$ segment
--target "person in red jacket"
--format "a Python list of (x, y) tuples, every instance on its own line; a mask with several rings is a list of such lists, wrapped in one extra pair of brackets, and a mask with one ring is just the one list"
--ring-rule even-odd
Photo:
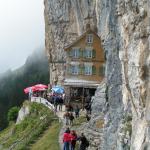
[(70, 129), (68, 128), (67, 128), (63, 135), (63, 140), (64, 146), (63, 150), (71, 150), (69, 149), (70, 145), (71, 139), (70, 133)]
[(71, 141), (70, 144), (71, 150), (75, 150), (76, 141), (77, 139), (77, 135), (75, 131), (73, 129), (70, 134)]

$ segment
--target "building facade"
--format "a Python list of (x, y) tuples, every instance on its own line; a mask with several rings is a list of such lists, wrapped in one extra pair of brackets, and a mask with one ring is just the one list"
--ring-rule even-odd
[[(104, 52), (101, 45), (101, 40), (99, 36), (89, 27), (86, 32), (82, 35), (74, 42), (65, 49), (67, 57), (66, 61), (64, 86), (68, 88), (71, 91), (67, 92), (70, 93), (70, 97), (71, 97), (76, 93), (78, 93), (80, 97), (82, 95), (83, 97), (89, 94), (90, 95), (92, 96), (95, 91), (95, 90), (102, 80), (103, 80), (105, 72), (105, 61)], [(78, 89), (80, 91), (75, 91)]]

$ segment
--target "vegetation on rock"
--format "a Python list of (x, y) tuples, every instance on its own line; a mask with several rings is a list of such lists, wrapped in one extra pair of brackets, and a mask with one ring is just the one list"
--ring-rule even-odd
[(19, 109), (19, 107), (15, 107), (17, 106), (13, 107), (8, 111), (8, 113), (7, 117), (8, 121), (16, 121), (18, 115)]
[[(27, 116), (25, 118), (21, 123), (15, 125), (15, 124), (10, 125), (9, 128), (6, 129), (0, 133), (0, 145), (1, 145), (3, 149), (10, 149), (17, 150), (26, 149), (31, 149), (33, 143), (35, 143), (37, 139), (38, 141), (39, 136), (41, 136), (48, 127), (51, 134), (56, 126), (58, 127), (54, 130), (53, 137), (52, 137), (54, 141), (58, 141), (58, 137), (57, 135), (59, 132), (59, 122), (57, 118), (53, 114), (48, 108), (41, 104), (33, 103), (28, 102), (28, 103), (30, 110), (30, 114)], [(54, 121), (56, 125), (54, 128)]]

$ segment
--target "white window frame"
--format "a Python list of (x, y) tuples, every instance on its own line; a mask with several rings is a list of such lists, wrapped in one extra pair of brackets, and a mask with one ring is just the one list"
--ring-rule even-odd
[(72, 49), (73, 53), (73, 58), (79, 58), (79, 49), (80, 48), (76, 47)]
[(79, 65), (72, 65), (72, 68), (71, 73), (74, 75), (78, 75), (79, 73)]
[(87, 75), (92, 75), (92, 65), (89, 65), (85, 64), (85, 65), (84, 69), (85, 67), (84, 74)]
[(93, 58), (93, 50), (91, 49), (86, 49), (87, 55), (86, 53), (86, 58)]
[(87, 43), (91, 44), (92, 42), (93, 44), (93, 34), (88, 34), (87, 37), (86, 41), (87, 39)]

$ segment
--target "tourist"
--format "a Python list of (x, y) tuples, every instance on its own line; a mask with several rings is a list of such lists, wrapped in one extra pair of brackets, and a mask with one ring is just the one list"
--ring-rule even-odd
[(59, 102), (58, 103), (59, 107), (59, 111), (62, 111), (63, 101), (63, 99), (61, 95), (59, 97)]
[(70, 125), (73, 125), (73, 122), (74, 118), (73, 113), (70, 113), (69, 115)]
[(91, 118), (89, 114), (86, 114), (86, 118), (88, 122)]
[(59, 104), (59, 99), (58, 95), (55, 95), (54, 98), (54, 102), (55, 112), (57, 112), (58, 102)]
[(68, 125), (69, 125), (69, 116), (70, 116), (69, 112), (66, 112), (63, 117), (64, 117), (65, 121), (65, 124)]
[(91, 101), (91, 96), (89, 94), (85, 99), (86, 104), (87, 103), (90, 103)]
[(63, 135), (63, 141), (64, 145), (63, 150), (71, 150), (69, 148), (71, 140), (70, 135), (70, 130), (71, 129), (67, 128)]
[(67, 104), (66, 107), (65, 107), (67, 112), (73, 112), (73, 108), (71, 104)]
[(79, 113), (80, 109), (79, 108), (77, 104), (74, 110), (76, 119), (77, 118), (79, 117)]
[(70, 134), (71, 141), (70, 146), (71, 150), (75, 150), (75, 147), (77, 139), (77, 135), (75, 131), (73, 129)]
[(85, 107), (86, 111), (86, 113), (91, 114), (92, 109), (91, 108), (91, 104), (90, 103), (86, 103), (84, 107)]
[(80, 137), (79, 138), (80, 142), (81, 141), (80, 145), (80, 149), (78, 150), (86, 150), (89, 145), (89, 141), (88, 141), (83, 133), (82, 132)]

